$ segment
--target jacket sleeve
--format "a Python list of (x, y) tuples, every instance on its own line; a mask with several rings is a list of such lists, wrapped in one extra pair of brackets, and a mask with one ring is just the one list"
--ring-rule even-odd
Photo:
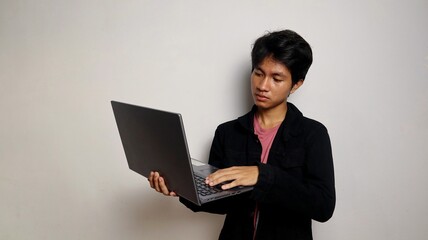
[(333, 213), (335, 206), (335, 186), (333, 160), (330, 139), (326, 128), (320, 124), (311, 127), (311, 131), (305, 134), (304, 144), (304, 149), (298, 157), (304, 158), (304, 163), (301, 167), (302, 172), (301, 177), (291, 174), (288, 169), (281, 168), (270, 164), (259, 164), (259, 178), (254, 190), (252, 197), (263, 204), (276, 204), (278, 210), (284, 209), (288, 212), (293, 212), (297, 215), (301, 216), (305, 216), (320, 222), (324, 222), (330, 219)]

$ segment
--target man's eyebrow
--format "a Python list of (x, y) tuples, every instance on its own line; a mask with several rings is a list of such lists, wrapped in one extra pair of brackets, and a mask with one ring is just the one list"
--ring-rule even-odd
[(284, 77), (288, 75), (287, 74), (282, 72), (274, 72), (273, 75), (276, 76)]
[[(272, 75), (279, 77), (286, 77), (287, 75), (287, 73), (281, 72), (273, 72)], [(264, 73), (265, 73), (267, 72), (263, 70), (260, 66), (256, 66), (255, 68), (254, 66), (254, 70), (260, 71)]]

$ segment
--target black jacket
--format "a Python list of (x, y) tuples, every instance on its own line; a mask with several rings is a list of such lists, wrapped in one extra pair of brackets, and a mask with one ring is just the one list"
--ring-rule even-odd
[(291, 103), (287, 103), (288, 107), (285, 119), (282, 123), (276, 135), (269, 153), (267, 164), (260, 163), (262, 148), (253, 129), (253, 119), (256, 109), (255, 105), (250, 112), (235, 120), (224, 123), (218, 126), (212, 143), (209, 160), (210, 164), (222, 168), (233, 166), (254, 165), (259, 166), (259, 177), (253, 191), (232, 197), (218, 200), (199, 207), (180, 197), (180, 201), (193, 211), (202, 211), (221, 214), (227, 214), (219, 239), (230, 239), (237, 240), (241, 239), (252, 240), (254, 231), (253, 223), (255, 206), (257, 201), (260, 212), (256, 234), (256, 239), (267, 240), (271, 239), (292, 240), (302, 239), (307, 240), (312, 239), (311, 219), (324, 222), (330, 219), (335, 207), (335, 191), (334, 172), (330, 140), (327, 130), (321, 123), (303, 116), (301, 112)]

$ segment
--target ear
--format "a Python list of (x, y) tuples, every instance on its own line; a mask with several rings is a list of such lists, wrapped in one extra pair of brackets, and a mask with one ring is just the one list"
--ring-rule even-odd
[(302, 84), (303, 86), (304, 81), (305, 80), (301, 79), (295, 83), (292, 87), (291, 92), (290, 90), (290, 94), (294, 93)]

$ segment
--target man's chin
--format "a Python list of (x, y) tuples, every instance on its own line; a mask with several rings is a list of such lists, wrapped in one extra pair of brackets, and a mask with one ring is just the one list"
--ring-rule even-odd
[(261, 102), (256, 102), (255, 104), (258, 108), (258, 109), (262, 110), (266, 110), (271, 108), (271, 106), (269, 104)]
[[(279, 107), (279, 106), (283, 104), (282, 103), (276, 104), (272, 104), (272, 102), (255, 102), (255, 104), (259, 110), (268, 110), (273, 109)], [(284, 102), (285, 106), (286, 108), (286, 102)]]

